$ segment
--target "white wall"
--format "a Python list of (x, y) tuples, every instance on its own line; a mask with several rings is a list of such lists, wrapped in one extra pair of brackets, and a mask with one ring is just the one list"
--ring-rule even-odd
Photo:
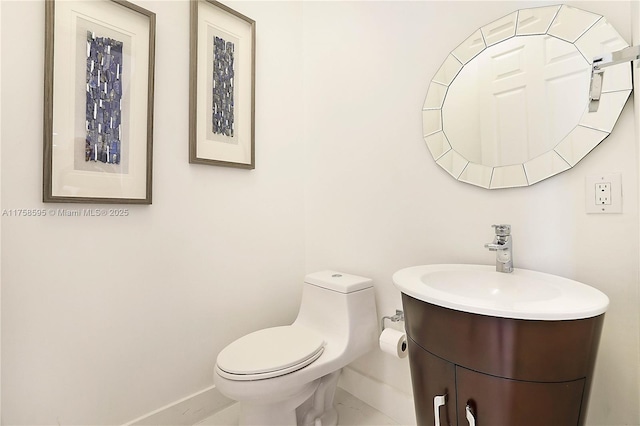
[[(327, 3), (304, 3), (304, 62), (307, 158), (306, 215), (307, 271), (328, 266), (375, 278), (379, 315), (391, 314), (401, 306), (400, 295), (391, 282), (392, 273), (404, 267), (429, 263), (493, 263), (496, 255), (482, 248), (493, 237), (492, 223), (511, 223), (514, 240), (514, 259), (516, 267), (538, 270), (579, 280), (605, 291), (610, 298), (596, 371), (588, 422), (592, 425), (640, 425), (638, 406), (639, 381), (638, 350), (638, 178), (633, 106), (629, 101), (612, 135), (574, 169), (528, 188), (490, 191), (457, 182), (434, 163), (422, 139), (421, 110), (430, 80), (450, 51), (479, 27), (517, 9), (554, 3), (538, 2), (335, 2)], [(618, 215), (585, 215), (584, 176), (608, 172), (622, 172), (625, 213)], [(394, 360), (378, 351), (357, 361), (352, 367), (361, 373), (387, 383), (404, 392), (411, 393), (407, 360)], [(631, 41), (630, 2), (573, 2), (569, 4), (605, 15), (626, 40)]]
[[(2, 327), (2, 320), (1, 322), (2, 314), (1, 304), (2, 284), (2, 246), (1, 242), (2, 240), (1, 225), (0, 227), (0, 334)], [(1, 379), (0, 382), (0, 425), (2, 422), (2, 392)], [(0, 212), (2, 209), (1, 172), (0, 174)], [(2, 371), (1, 364), (2, 366), (1, 347), (1, 337), (0, 340), (0, 379), (2, 375)], [(2, 5), (0, 2), (0, 47), (1, 45), (1, 25), (2, 19), (1, 17)], [(0, 136), (2, 132), (2, 128), (1, 121), (2, 113), (1, 102), (0, 103)], [(2, 60), (0, 54), (0, 88), (2, 84), (1, 72), (2, 68)], [(0, 140), (0, 165), (1, 163), (1, 138)]]
[[(215, 354), (228, 342), (253, 329), (292, 321), (299, 299), (302, 273), (330, 267), (375, 278), (380, 316), (400, 307), (400, 296), (390, 283), (393, 272), (405, 266), (442, 262), (493, 263), (493, 255), (482, 248), (492, 237), (491, 223), (504, 222), (513, 224), (516, 266), (544, 271), (584, 281), (606, 292), (611, 298), (597, 367), (589, 420), (590, 425), (639, 424), (638, 234), (638, 172), (632, 105), (628, 104), (611, 136), (573, 170), (529, 188), (489, 191), (459, 183), (434, 164), (422, 140), (421, 109), (430, 79), (450, 50), (478, 27), (514, 10), (545, 2), (229, 2), (235, 9), (257, 20), (257, 170), (247, 171), (187, 164), (188, 102), (188, 5), (184, 1), (135, 1), (158, 14), (153, 206), (131, 206), (129, 218), (2, 218), (2, 395), (4, 424), (113, 424), (126, 422), (210, 385)], [(3, 1), (1, 21), (2, 65), (2, 208), (41, 208), (43, 2)], [(624, 209), (623, 215), (585, 215), (584, 210), (584, 176), (615, 171), (623, 173)], [(410, 382), (407, 361), (388, 358), (377, 351), (353, 364), (356, 370), (410, 394)], [(605, 15), (628, 41), (630, 36), (629, 2), (570, 3)], [(107, 273), (91, 262), (96, 253), (107, 255), (112, 269)]]
[[(632, 3), (631, 15), (632, 19), (632, 45), (640, 45), (640, 2), (636, 1)], [(636, 131), (636, 146), (640, 148), (640, 96), (634, 96), (634, 107)], [(640, 60), (637, 60), (633, 63), (635, 67), (633, 71), (634, 83), (634, 88), (640, 88)], [(640, 366), (640, 352), (639, 354), (637, 362)], [(640, 316), (640, 308), (635, 315)], [(640, 334), (640, 330), (638, 330), (638, 334)], [(640, 399), (638, 404), (640, 407)]]
[[(215, 356), (227, 343), (254, 329), (293, 321), (299, 301), (304, 264), (302, 115), (300, 109), (301, 78), (300, 3), (234, 3), (234, 8), (256, 20), (258, 34), (257, 73), (256, 170), (252, 171), (188, 164), (189, 4), (185, 1), (135, 1), (157, 14), (153, 206), (131, 206), (129, 218), (66, 217), (2, 218), (2, 389), (4, 424), (121, 424), (211, 385)], [(41, 208), (44, 1), (2, 1), (2, 208)], [(44, 207), (78, 207), (58, 204)]]

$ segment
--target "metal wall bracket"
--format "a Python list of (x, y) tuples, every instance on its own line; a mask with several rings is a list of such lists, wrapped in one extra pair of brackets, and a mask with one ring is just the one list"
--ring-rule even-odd
[(622, 49), (618, 51), (598, 56), (593, 58), (589, 93), (589, 112), (596, 112), (598, 109), (602, 90), (604, 74), (604, 68), (622, 63), (629, 62), (640, 59), (640, 44)]
[(392, 316), (383, 316), (381, 322), (381, 329), (383, 330), (385, 329), (385, 325), (384, 323), (385, 319), (389, 319), (393, 322), (404, 321), (404, 312), (401, 310), (396, 310), (396, 314)]

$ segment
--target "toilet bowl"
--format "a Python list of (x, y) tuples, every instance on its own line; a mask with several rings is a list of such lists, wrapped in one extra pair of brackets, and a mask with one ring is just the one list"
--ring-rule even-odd
[(214, 382), (218, 390), (226, 396), (240, 402), (240, 425), (298, 425), (329, 426), (337, 424), (337, 413), (332, 403), (341, 368), (376, 347), (378, 331), (374, 292), (371, 279), (329, 270), (310, 274), (305, 277), (302, 300), (297, 318), (292, 325), (264, 329), (248, 334), (230, 344), (219, 353), (214, 371)]

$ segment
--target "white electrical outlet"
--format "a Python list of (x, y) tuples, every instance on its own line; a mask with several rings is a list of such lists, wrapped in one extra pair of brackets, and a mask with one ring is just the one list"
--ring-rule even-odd
[(586, 177), (586, 190), (585, 197), (587, 213), (622, 213), (622, 199), (621, 176), (618, 172), (613, 174), (594, 175)]
[(603, 182), (601, 183), (596, 183), (595, 193), (595, 201), (596, 205), (611, 205), (611, 182)]

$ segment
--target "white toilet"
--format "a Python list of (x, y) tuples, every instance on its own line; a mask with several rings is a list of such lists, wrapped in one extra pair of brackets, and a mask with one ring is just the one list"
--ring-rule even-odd
[(264, 329), (247, 335), (233, 342), (219, 353), (214, 371), (214, 383), (220, 392), (230, 398), (240, 402), (240, 425), (282, 426), (295, 425), (329, 426), (337, 424), (337, 413), (333, 405), (333, 398), (341, 368), (376, 347), (378, 335), (374, 290), (370, 279), (333, 271), (322, 271), (306, 275), (301, 305), (297, 317), (293, 325)]

